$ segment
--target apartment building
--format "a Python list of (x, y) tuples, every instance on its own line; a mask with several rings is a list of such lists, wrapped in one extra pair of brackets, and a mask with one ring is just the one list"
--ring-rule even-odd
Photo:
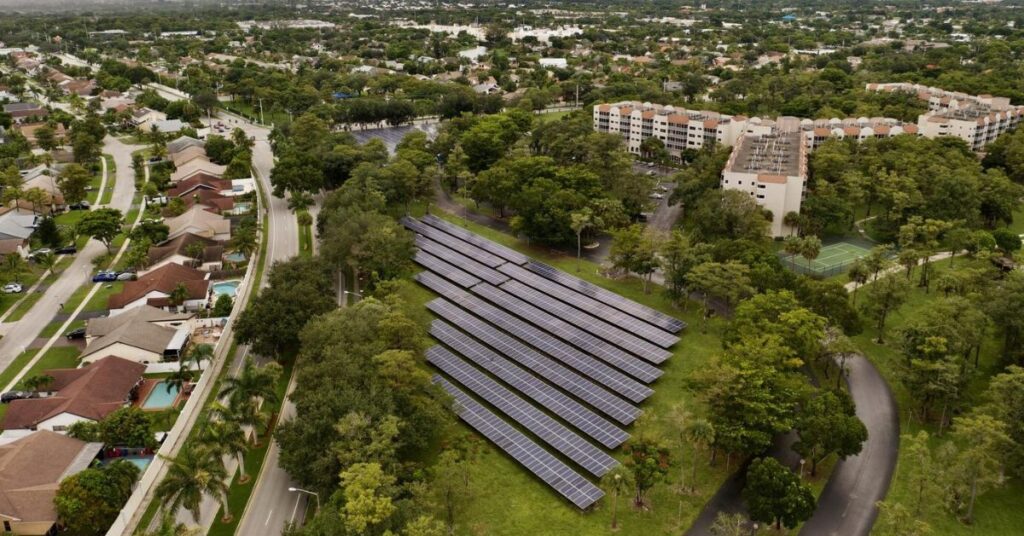
[(917, 124), (920, 135), (930, 138), (946, 136), (955, 136), (961, 138), (975, 151), (981, 151), (1001, 134), (1017, 126), (1024, 114), (1024, 106), (1013, 106), (1008, 98), (985, 95), (972, 96), (961, 92), (952, 92), (933, 87), (907, 83), (890, 83), (888, 84), (868, 84), (867, 89), (871, 91), (900, 91), (916, 94), (918, 98), (928, 102), (929, 111), (919, 116)]
[(791, 124), (775, 125), (771, 133), (752, 133), (743, 135), (735, 144), (722, 174), (721, 185), (723, 189), (731, 189), (746, 192), (761, 206), (772, 213), (770, 231), (773, 238), (790, 234), (791, 230), (783, 221), (787, 212), (799, 213), (807, 177), (807, 157), (809, 149), (804, 140), (802, 131)]
[(804, 136), (805, 143), (810, 150), (815, 149), (829, 139), (836, 138), (843, 139), (852, 138), (859, 142), (872, 138), (883, 138), (905, 134), (915, 135), (919, 133), (918, 125), (911, 123), (904, 123), (891, 118), (878, 117), (872, 118), (861, 117), (861, 118), (802, 120), (800, 128)]
[(627, 149), (634, 154), (639, 154), (642, 141), (652, 136), (661, 139), (671, 156), (678, 158), (684, 149), (700, 149), (710, 142), (730, 146), (744, 133), (747, 127), (747, 118), (743, 116), (731, 116), (715, 112), (691, 110), (678, 107), (628, 101), (612, 104), (601, 104), (593, 107), (594, 129), (599, 132), (616, 133), (625, 137)]

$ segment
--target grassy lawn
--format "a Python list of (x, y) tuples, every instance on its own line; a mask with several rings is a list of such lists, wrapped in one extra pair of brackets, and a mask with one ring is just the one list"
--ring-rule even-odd
[[(251, 119), (258, 123), (260, 118), (260, 108), (258, 104), (255, 106), (245, 102), (236, 100), (232, 101), (221, 102), (220, 105), (227, 110)], [(264, 106), (263, 111), (263, 117), (267, 125), (278, 125), (290, 122), (288, 114), (284, 112), (272, 112), (269, 106)]]
[[(298, 224), (299, 252), (301, 256), (312, 256), (313, 250), (313, 234), (311, 225), (304, 225)], [(297, 216), (304, 214), (308, 215), (308, 211), (300, 211)]]
[[(54, 347), (50, 348), (22, 377), (28, 377), (52, 369), (77, 367), (81, 352), (78, 348), (72, 347)], [(39, 349), (31, 349), (20, 354), (0, 375), (0, 390), (13, 380), (37, 353)]]
[[(866, 325), (864, 333), (852, 339), (877, 367), (891, 386), (900, 408), (901, 433), (906, 434), (926, 430), (933, 436), (932, 447), (937, 447), (942, 441), (934, 436), (938, 433), (937, 425), (922, 423), (908, 414), (913, 396), (899, 380), (899, 367), (903, 357), (896, 347), (896, 331), (930, 307), (943, 294), (935, 292), (927, 293), (915, 287), (905, 305), (888, 322), (885, 333), (886, 345), (876, 344), (877, 330)], [(1024, 494), (1024, 482), (1012, 480), (1004, 487), (979, 496), (976, 506), (976, 520), (973, 526), (964, 525), (939, 505), (931, 505), (922, 517), (932, 528), (935, 535), (999, 535), (1017, 533), (1024, 524), (1024, 512), (1021, 508), (1021, 498)], [(1004, 368), (999, 356), (999, 344), (994, 335), (990, 335), (980, 354), (978, 374), (970, 384), (965, 398), (968, 406), (984, 391), (991, 376), (1000, 372)], [(907, 481), (910, 462), (902, 449), (888, 498), (892, 501), (909, 504), (913, 493)], [(958, 258), (954, 267), (987, 265), (987, 261), (962, 259)], [(949, 260), (936, 263), (933, 281), (941, 272), (949, 269)]]
[(100, 199), (100, 203), (105, 205), (111, 202), (116, 181), (116, 165), (112, 156), (104, 154), (103, 157), (106, 160), (108, 173), (107, 176), (107, 182), (103, 193)]
[[(65, 321), (56, 321), (49, 324), (39, 333), (39, 337), (46, 338), (51, 337), (58, 332), (63, 325)], [(76, 329), (86, 327), (86, 320), (74, 320), (67, 329), (68, 332)]]
[(542, 123), (552, 122), (558, 120), (572, 113), (572, 111), (557, 111), (559, 112), (543, 113), (537, 115), (538, 120)]
[[(41, 292), (35, 292), (28, 295), (24, 299), (5, 321), (9, 322), (13, 322), (21, 319), (35, 304), (45, 294)], [(63, 270), (69, 267), (73, 260), (73, 256), (67, 256), (55, 266), (56, 271), (47, 276), (43, 283), (45, 285), (53, 284), (60, 276)], [(11, 301), (5, 300), (0, 304), (0, 313), (4, 312), (5, 310), (16, 302), (17, 298), (12, 295)], [(34, 274), (33, 281), (37, 280), (39, 274)], [(25, 285), (26, 290), (30, 285)], [(22, 295), (15, 295), (20, 297)]]
[[(110, 282), (108, 283), (102, 283), (100, 288), (87, 304), (83, 311), (103, 311), (107, 310), (107, 299), (112, 295), (121, 291), (125, 282)], [(65, 303), (65, 311), (74, 311), (77, 306), (83, 301), (94, 285), (93, 283), (89, 283), (78, 288)]]
[[(495, 241), (514, 248), (565, 271), (686, 321), (692, 326), (683, 332), (682, 341), (674, 347), (674, 356), (663, 364), (664, 375), (654, 384), (655, 394), (642, 404), (646, 417), (628, 430), (634, 436), (646, 434), (661, 438), (672, 447), (674, 460), (668, 483), (656, 486), (651, 493), (652, 509), (644, 513), (627, 507), (625, 498), (620, 505), (619, 516), (622, 534), (653, 534), (678, 533), (688, 527), (727, 476), (723, 461), (714, 466), (698, 463), (698, 488), (696, 494), (679, 494), (674, 489), (679, 478), (679, 461), (688, 467), (693, 453), (688, 444), (680, 449), (676, 432), (666, 418), (673, 406), (681, 404), (697, 416), (704, 411), (690, 383), (695, 374), (707, 368), (713, 356), (721, 351), (721, 336), (727, 322), (720, 318), (711, 319), (707, 335), (700, 333), (698, 307), (692, 306), (685, 312), (673, 308), (669, 300), (654, 291), (645, 295), (640, 282), (634, 279), (610, 280), (599, 275), (596, 264), (583, 260), (577, 273), (575, 259), (541, 248), (528, 246), (512, 237), (472, 223), (466, 224), (459, 218), (437, 211), (439, 216)], [(610, 501), (601, 501), (594, 512), (582, 513), (564, 501), (552, 490), (491, 444), (479, 439), (482, 444), (476, 461), (471, 468), (474, 495), (459, 524), (474, 534), (607, 534), (610, 524)], [(621, 462), (624, 458), (620, 449), (613, 453)], [(818, 477), (816, 493), (826, 478)], [(469, 429), (460, 423), (458, 430), (465, 434)]]

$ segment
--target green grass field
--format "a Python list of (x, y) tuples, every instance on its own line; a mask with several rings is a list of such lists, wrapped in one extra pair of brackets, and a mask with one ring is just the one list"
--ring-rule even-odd
[[(926, 430), (933, 436), (932, 446), (937, 447), (940, 441), (934, 437), (937, 433), (937, 426), (909, 419), (907, 408), (911, 407), (912, 395), (899, 380), (899, 365), (903, 358), (897, 347), (896, 331), (920, 314), (943, 295), (934, 291), (927, 293), (915, 287), (906, 303), (889, 321), (886, 328), (885, 345), (876, 344), (877, 331), (866, 324), (864, 332), (852, 339), (876, 366), (890, 385), (901, 409), (901, 435)], [(999, 536), (1019, 533), (1024, 521), (1024, 482), (1011, 479), (1005, 487), (979, 496), (976, 508), (976, 523), (971, 526), (962, 524), (939, 505), (930, 505), (923, 517), (931, 526), (935, 535), (950, 536), (970, 535)], [(999, 356), (999, 344), (994, 335), (990, 335), (981, 352), (978, 375), (970, 385), (965, 398), (969, 402), (975, 400), (986, 388), (990, 377), (1004, 369)], [(889, 497), (892, 501), (909, 503), (912, 493), (906, 481), (908, 465), (912, 463), (901, 450)], [(984, 266), (988, 261), (958, 259), (955, 266), (959, 268), (969, 265)], [(935, 263), (933, 280), (949, 267), (949, 260)]]
[(103, 157), (106, 161), (108, 174), (105, 188), (100, 198), (99, 203), (105, 205), (111, 202), (116, 182), (116, 165), (112, 156), (104, 154)]

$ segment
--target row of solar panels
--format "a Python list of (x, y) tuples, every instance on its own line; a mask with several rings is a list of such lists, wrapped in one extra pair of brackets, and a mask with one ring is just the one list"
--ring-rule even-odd
[[(591, 474), (600, 477), (617, 463), (612, 457), (539, 408), (543, 408), (607, 448), (616, 448), (630, 436), (619, 426), (632, 423), (641, 411), (634, 405), (654, 392), (645, 385), (662, 374), (654, 365), (672, 355), (666, 349), (679, 339), (669, 331), (682, 329), (683, 323), (533, 261), (521, 254), (438, 219), (427, 216), (422, 223), (408, 218), (402, 223), (418, 234), (416, 261), (429, 270), (418, 275), (416, 279), (442, 296), (427, 305), (438, 317), (430, 331), (443, 345), (428, 349), (428, 361), (450, 377)], [(436, 380), (459, 402), (459, 416), (580, 508), (585, 508), (604, 495), (598, 488), (440, 376)], [(621, 309), (627, 303), (635, 305), (629, 309), (646, 317), (643, 321)], [(574, 289), (555, 281), (564, 276), (562, 283), (576, 284)]]

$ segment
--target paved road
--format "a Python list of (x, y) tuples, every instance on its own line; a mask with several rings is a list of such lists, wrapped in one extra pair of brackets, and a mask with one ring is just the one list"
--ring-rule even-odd
[(869, 534), (878, 514), (876, 503), (885, 498), (896, 464), (899, 445), (899, 432), (898, 409), (888, 385), (873, 365), (863, 356), (858, 355), (847, 358), (848, 386), (856, 405), (856, 413), (869, 431), (868, 439), (864, 444), (861, 453), (838, 463), (820, 496), (817, 509), (811, 519), (806, 522), (799, 534), (807, 536), (865, 536)]
[[(48, 287), (42, 297), (19, 321), (7, 323), (4, 327), (5, 336), (0, 341), (0, 370), (4, 369), (36, 339), (40, 331), (53, 319), (60, 309), (60, 305), (66, 302), (73, 293), (90, 280), (94, 268), (91, 260), (106, 252), (105, 247), (97, 240), (90, 240), (87, 244), (76, 256), (71, 265), (64, 270), (55, 282)], [(134, 193), (134, 178), (131, 163), (131, 152), (138, 148), (124, 143), (108, 135), (104, 140), (103, 152), (113, 156), (116, 167), (116, 181), (109, 206), (127, 212), (131, 205)]]

